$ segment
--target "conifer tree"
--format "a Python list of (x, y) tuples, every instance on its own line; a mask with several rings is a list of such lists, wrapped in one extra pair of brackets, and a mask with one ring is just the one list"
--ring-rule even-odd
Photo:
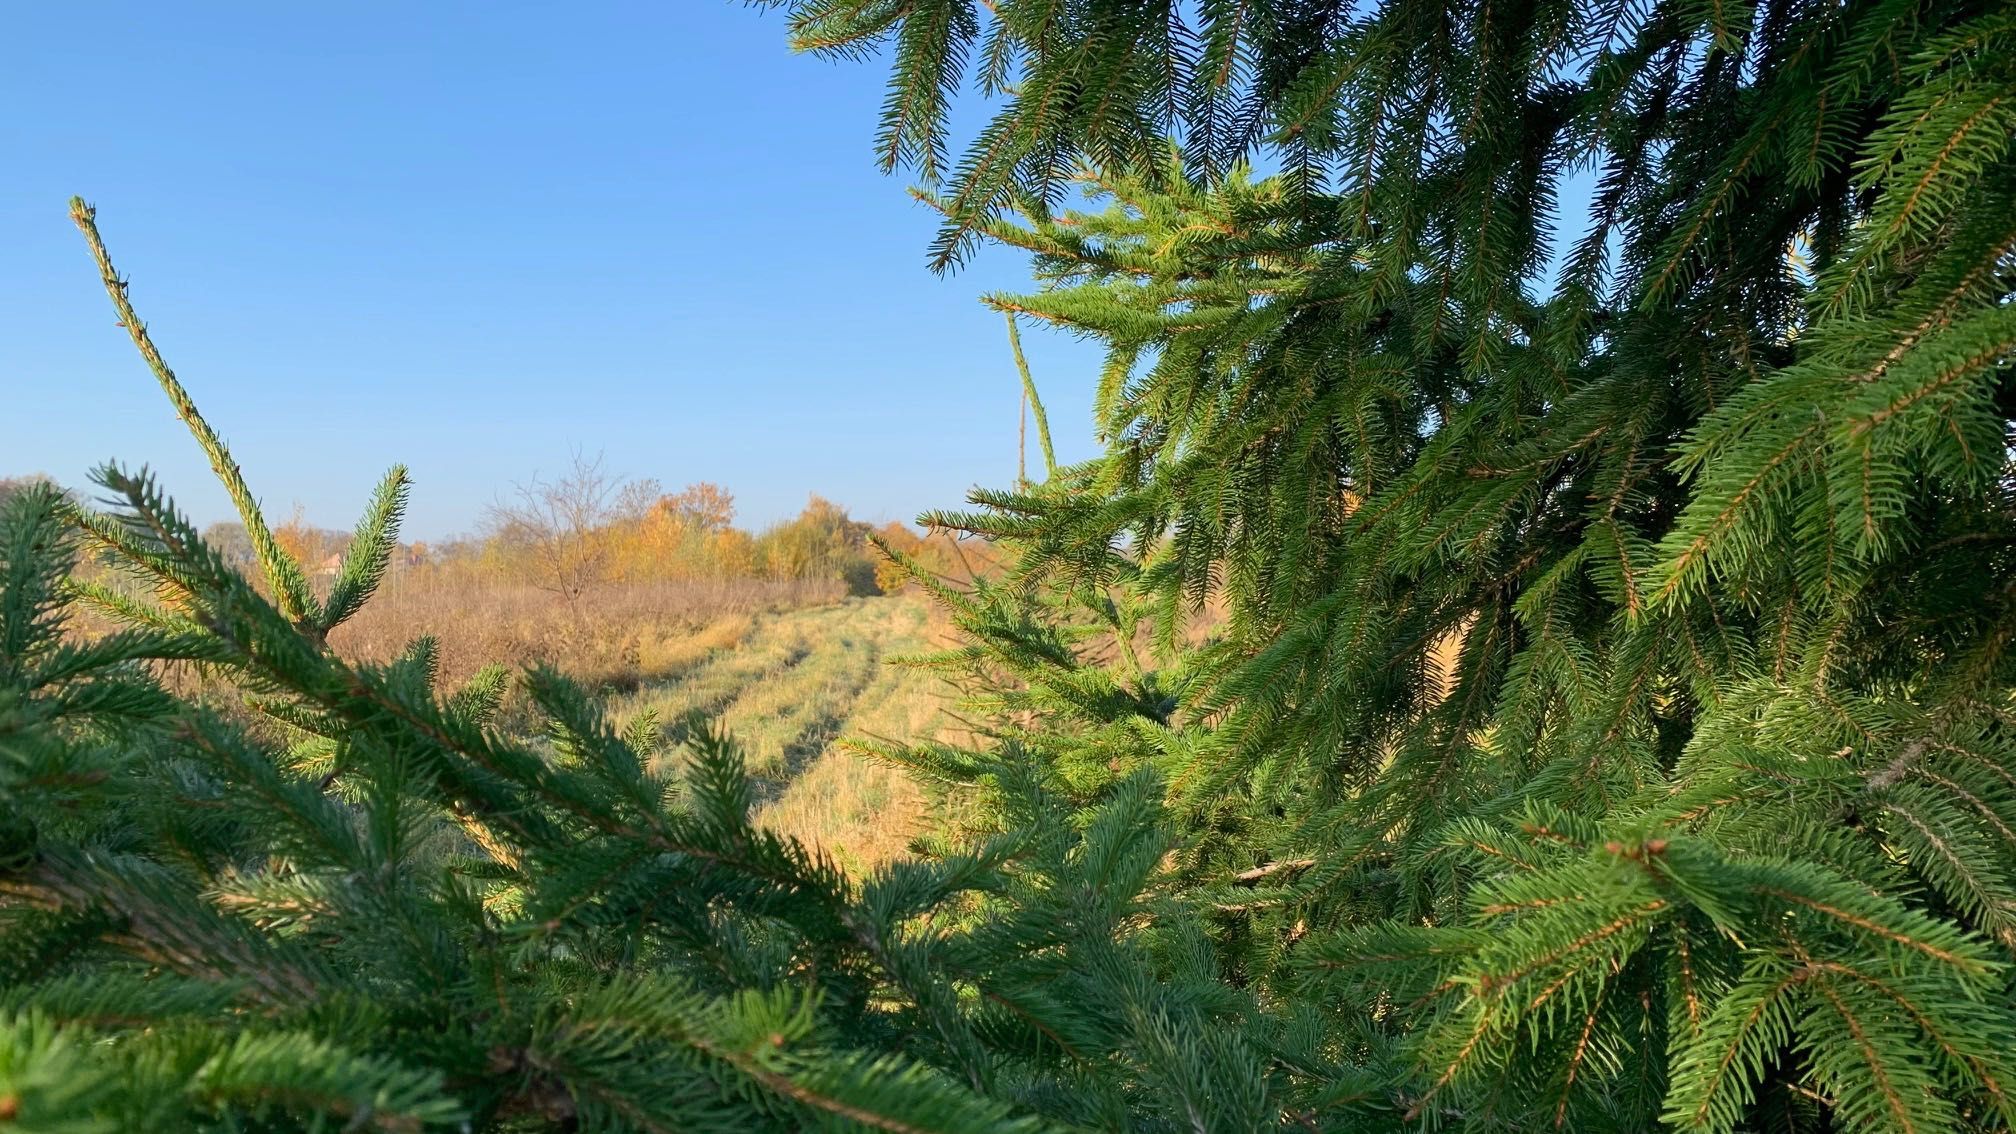
[[(880, 748), (948, 789), (945, 837), (865, 881), (752, 824), (733, 744), (696, 722), (674, 777), (649, 772), (663, 735), (650, 721), (620, 732), (557, 674), (523, 675), (551, 730), (532, 743), (489, 726), (504, 674), (437, 692), (425, 640), (388, 666), (347, 662), (325, 640), (379, 582), (408, 487), (396, 469), (373, 500), (334, 588), (319, 594), (264, 521), (242, 473), (153, 346), (81, 205), (77, 209), (121, 320), (237, 504), (261, 577), (248, 583), (202, 541), (142, 471), (102, 470), (107, 512), (30, 488), (0, 520), (0, 1123), (23, 1129), (749, 1130), (2007, 1129), (2016, 1023), (2016, 751), (2012, 751), (2016, 474), (2011, 467), (2016, 11), (2001, 3), (1461, 5), (1314, 0), (802, 0), (791, 5), (801, 46), (849, 55), (891, 41), (883, 159), (917, 168), (947, 219), (940, 264), (987, 238), (1031, 251), (1043, 289), (992, 303), (1097, 336), (1112, 347), (1097, 406), (1107, 454), (935, 520), (1015, 546), (1021, 569), (959, 588), (915, 570), (967, 634), (937, 662), (970, 691), (980, 743)], [(957, 165), (944, 128), (969, 63), (1003, 108)], [(134, 575), (123, 588), (66, 579), (77, 545)], [(189, 666), (230, 697), (171, 697), (154, 673)], [(80, 601), (128, 626), (96, 640), (63, 633)]]
[[(1308, 1013), (1407, 1122), (1481, 1129), (1998, 1129), (2007, 1126), (2016, 912), (2016, 463), (2016, 8), (2004, 2), (1443, 4), (1440, 0), (993, 0), (864, 4), (787, 3), (799, 48), (850, 57), (884, 43), (892, 68), (878, 156), (919, 173), (946, 220), (931, 261), (946, 269), (982, 239), (1029, 251), (1043, 290), (988, 301), (1107, 343), (1095, 409), (1106, 455), (1027, 490), (976, 493), (980, 511), (932, 518), (1022, 549), (1016, 583), (944, 595), (973, 638), (943, 662), (991, 689), (1000, 751), (1039, 765), (1086, 807), (1144, 768), (1158, 775), (1177, 826), (1174, 892), (1211, 919), (1218, 971), (1272, 1014)], [(950, 108), (968, 82), (998, 104), (962, 159), (948, 157)], [(1160, 623), (1161, 660), (1115, 659), (1112, 611)], [(983, 788), (995, 773), (975, 754), (921, 749), (888, 754)], [(1205, 607), (1223, 616), (1208, 646), (1170, 649)]]
[[(549, 724), (541, 742), (503, 734), (490, 721), (510, 678), (495, 668), (443, 696), (427, 638), (387, 665), (352, 663), (330, 650), (326, 632), (367, 602), (384, 572), (409, 488), (396, 468), (369, 505), (341, 574), (319, 595), (267, 526), (241, 470), (156, 349), (99, 240), (92, 210), (73, 202), (121, 321), (225, 484), (259, 553), (258, 582), (239, 575), (168, 502), (147, 472), (102, 467), (103, 512), (38, 484), (0, 509), (0, 1129), (22, 1132), (256, 1130), (734, 1131), (811, 1129), (1023, 1133), (1092, 1126), (1251, 1128), (1269, 1121), (1283, 1098), (1332, 1081), (1313, 1034), (1284, 1035), (1211, 969), (1202, 920), (1157, 887), (1171, 837), (1152, 778), (1140, 776), (1080, 808), (1009, 767), (995, 792), (1015, 821), (1000, 837), (853, 881), (816, 851), (751, 824), (753, 792), (734, 744), (700, 720), (687, 724), (675, 775), (652, 772), (667, 734), (648, 716), (618, 731), (571, 682), (536, 667), (519, 678)], [(124, 583), (71, 578), (72, 561), (85, 550), (121, 571)], [(171, 696), (160, 667), (195, 667), (211, 693)], [(106, 636), (70, 632), (80, 603), (124, 627)]]

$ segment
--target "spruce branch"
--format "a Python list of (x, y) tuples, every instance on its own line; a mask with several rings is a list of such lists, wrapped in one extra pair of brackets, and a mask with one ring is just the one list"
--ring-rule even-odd
[(275, 540), (239, 468), (223, 441), (206, 421), (155, 346), (147, 328), (134, 311), (128, 295), (128, 283), (113, 266), (97, 226), (95, 209), (76, 196), (70, 199), (71, 218), (83, 234), (119, 320), (176, 411), (210, 460), (211, 468), (233, 502), (280, 608), (292, 622), (305, 628), (314, 625), (320, 613), (300, 565)]

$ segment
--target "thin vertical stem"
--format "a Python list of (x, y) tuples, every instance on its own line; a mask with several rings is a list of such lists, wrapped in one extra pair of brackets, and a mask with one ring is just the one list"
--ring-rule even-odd
[(1017, 319), (1013, 311), (1004, 312), (1012, 352), (1023, 386), (1025, 403), (1034, 416), (1045, 461), (1046, 479), (1056, 472), (1056, 461), (1046, 413), (1041, 402), (1022, 348)]
[(313, 623), (316, 605), (300, 567), (278, 545), (228, 448), (197, 410), (195, 404), (159, 352), (128, 299), (126, 284), (111, 262), (95, 222), (95, 210), (77, 196), (70, 201), (71, 217), (84, 235), (120, 321), (182, 420), (208, 455), (213, 470), (232, 499), (282, 612), (299, 626)]
[(1018, 455), (1017, 478), (1018, 486), (1027, 485), (1026, 464), (1026, 452), (1028, 409), (1028, 398), (1026, 389), (1021, 392), (1018, 402)]

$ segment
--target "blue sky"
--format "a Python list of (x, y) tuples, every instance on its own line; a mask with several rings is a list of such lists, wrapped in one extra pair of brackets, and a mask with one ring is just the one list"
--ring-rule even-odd
[[(158, 344), (234, 451), (269, 511), (347, 527), (383, 468), (405, 461), (418, 481), (407, 534), (430, 539), (475, 528), (483, 508), (516, 481), (559, 468), (577, 446), (629, 476), (726, 484), (750, 525), (786, 517), (814, 490), (871, 519), (905, 518), (1013, 477), (1018, 389), (1000, 318), (975, 302), (980, 291), (1023, 286), (1022, 258), (998, 251), (944, 280), (922, 266), (933, 218), (874, 168), (870, 146), (884, 72), (790, 54), (781, 17), (720, 0), (644, 4), (168, 5), (17, 6), (0, 50), (0, 475), (42, 471), (75, 485), (103, 458), (150, 464), (199, 522), (227, 518), (228, 504), (114, 321), (64, 204), (74, 192), (97, 204), (103, 231)], [(1098, 355), (1090, 345), (1029, 326), (1024, 333), (1065, 461), (1094, 453), (1088, 410)]]

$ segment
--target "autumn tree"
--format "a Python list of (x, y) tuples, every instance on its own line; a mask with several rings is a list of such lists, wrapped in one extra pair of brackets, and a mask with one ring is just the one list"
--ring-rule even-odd
[(874, 563), (867, 538), (871, 525), (852, 519), (841, 506), (814, 493), (799, 516), (766, 529), (757, 536), (755, 550), (760, 569), (773, 577), (806, 579), (829, 578), (845, 583), (852, 594), (877, 594)]
[(551, 479), (539, 477), (514, 486), (512, 495), (493, 504), (486, 516), (489, 537), (503, 553), (516, 555), (529, 565), (533, 580), (573, 605), (589, 587), (608, 577), (612, 554), (602, 531), (617, 518), (638, 512), (657, 494), (651, 486), (637, 486), (609, 473), (600, 454), (591, 458), (578, 450), (564, 471)]

